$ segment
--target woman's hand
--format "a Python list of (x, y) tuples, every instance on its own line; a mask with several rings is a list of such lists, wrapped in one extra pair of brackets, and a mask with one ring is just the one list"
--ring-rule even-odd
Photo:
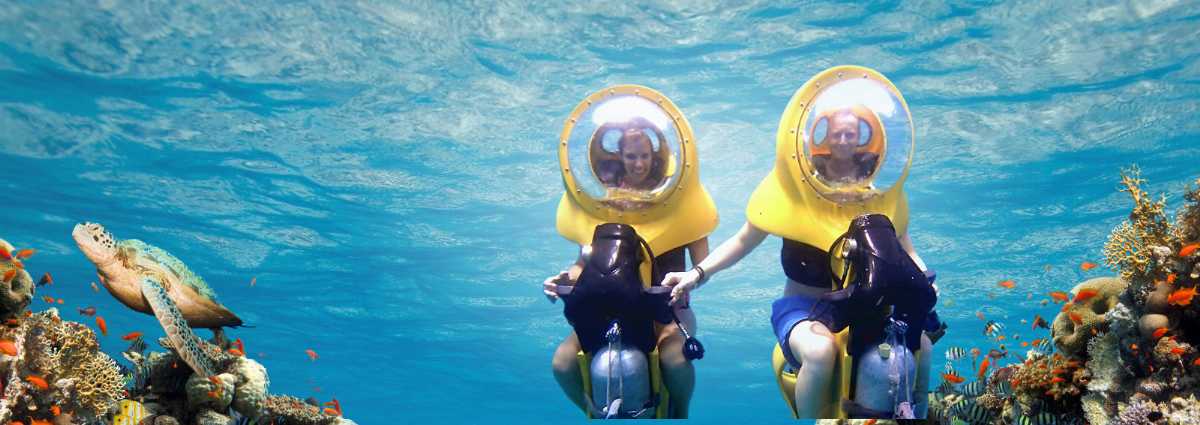
[(543, 292), (549, 301), (553, 303), (558, 299), (557, 289), (558, 285), (568, 285), (572, 284), (568, 271), (563, 270), (559, 274), (551, 276), (545, 279), (543, 283)]
[(687, 302), (690, 291), (696, 289), (700, 284), (700, 275), (698, 271), (694, 269), (688, 271), (667, 273), (662, 281), (661, 286), (672, 287), (670, 305), (673, 306), (680, 302)]

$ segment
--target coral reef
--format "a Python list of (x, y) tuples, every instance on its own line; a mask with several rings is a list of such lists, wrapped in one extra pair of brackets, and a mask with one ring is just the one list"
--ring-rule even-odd
[[(1073, 301), (1065, 304), (1062, 312), (1053, 320), (1052, 328), (1053, 340), (1059, 350), (1065, 355), (1074, 356), (1081, 354), (1091, 338), (1106, 329), (1105, 314), (1117, 305), (1119, 297), (1129, 284), (1119, 278), (1101, 277), (1088, 280), (1079, 284), (1071, 290)], [(1085, 291), (1093, 295), (1086, 299), (1078, 296)]]
[(1175, 239), (1165, 212), (1166, 199), (1165, 194), (1155, 201), (1140, 186), (1145, 182), (1140, 176), (1140, 170), (1135, 166), (1122, 171), (1121, 182), (1123, 187), (1120, 191), (1128, 192), (1134, 201), (1134, 206), (1127, 221), (1120, 224), (1112, 232), (1103, 250), (1106, 263), (1120, 270), (1122, 278), (1128, 281), (1144, 281), (1153, 278), (1154, 255), (1151, 246), (1171, 246), (1170, 242)]
[[(30, 303), (34, 293), (34, 283), (29, 273), (25, 270), (17, 266), (14, 260), (0, 260), (0, 276), (5, 274), (15, 269), (13, 278), (9, 282), (0, 281), (0, 321), (18, 318), (19, 314), (23, 312)], [(13, 246), (4, 240), (0, 238), (0, 248), (10, 253), (14, 250)]]
[(30, 315), (15, 328), (0, 330), (0, 338), (13, 340), (18, 349), (18, 355), (0, 362), (0, 371), (9, 377), (5, 394), (4, 403), (0, 403), (0, 423), (15, 417), (53, 420), (48, 406), (58, 406), (62, 411), (71, 412), (82, 421), (95, 421), (102, 415), (122, 396), (124, 380), (115, 362), (100, 350), (94, 332), (79, 323), (62, 321), (54, 308), (44, 312)]

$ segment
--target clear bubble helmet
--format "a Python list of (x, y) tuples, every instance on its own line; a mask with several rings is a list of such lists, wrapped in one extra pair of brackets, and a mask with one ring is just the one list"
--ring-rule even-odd
[[(559, 164), (566, 192), (560, 201), (557, 216), (557, 228), (565, 238), (581, 244), (588, 244), (596, 225), (612, 222), (633, 225), (657, 253), (662, 253), (706, 236), (717, 226), (716, 206), (699, 182), (697, 154), (692, 129), (677, 107), (665, 96), (649, 88), (633, 85), (620, 85), (603, 89), (588, 96), (574, 110), (565, 123), (559, 142)], [(686, 215), (672, 213), (687, 210)]]
[(791, 99), (781, 119), (777, 134), (775, 167), (756, 189), (747, 207), (747, 217), (756, 226), (770, 233), (820, 247), (828, 246), (852, 218), (860, 214), (875, 213), (887, 215), (895, 223), (898, 234), (906, 233), (908, 213), (903, 187), (915, 148), (914, 131), (910, 112), (899, 90), (881, 74), (868, 68), (856, 66), (837, 66), (821, 72), (804, 84)]

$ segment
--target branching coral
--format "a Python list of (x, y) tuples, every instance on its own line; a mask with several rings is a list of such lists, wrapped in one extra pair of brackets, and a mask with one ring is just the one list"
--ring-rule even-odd
[(1103, 251), (1106, 263), (1120, 270), (1121, 276), (1128, 281), (1148, 281), (1154, 277), (1154, 259), (1153, 246), (1172, 246), (1173, 237), (1165, 211), (1166, 197), (1162, 196), (1156, 201), (1140, 187), (1146, 182), (1140, 177), (1140, 170), (1135, 166), (1121, 172), (1122, 191), (1128, 192), (1133, 199), (1134, 205), (1128, 220), (1117, 226), (1111, 233)]
[(1014, 368), (1011, 383), (1022, 411), (1035, 411), (1034, 406), (1048, 404), (1064, 406), (1076, 406), (1083, 391), (1091, 379), (1090, 373), (1078, 359), (1070, 359), (1056, 353), (1051, 356), (1042, 356), (1027, 360)]

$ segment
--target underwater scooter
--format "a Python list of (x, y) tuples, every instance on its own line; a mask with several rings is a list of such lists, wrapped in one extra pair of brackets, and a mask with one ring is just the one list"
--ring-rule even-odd
[(934, 274), (922, 272), (901, 245), (893, 225), (885, 215), (867, 213), (852, 220), (848, 230), (833, 243), (828, 252), (844, 260), (839, 289), (823, 296), (824, 301), (836, 305), (851, 329), (847, 352), (855, 360), (850, 381), (852, 398), (842, 400), (843, 409), (852, 417), (909, 419), (924, 418), (927, 410), (927, 388), (914, 388), (917, 363), (914, 353), (921, 348), (921, 336), (936, 302), (936, 293), (932, 285)]
[(685, 337), (684, 354), (688, 360), (701, 359), (704, 353), (703, 345), (687, 332), (669, 305), (670, 288), (644, 284), (640, 270), (643, 261), (650, 261), (653, 269), (653, 251), (631, 226), (615, 223), (607, 223), (596, 226), (591, 244), (584, 249), (585, 267), (574, 285), (559, 285), (557, 292), (564, 301), (564, 314), (575, 330), (583, 350), (581, 365), (584, 372), (585, 388), (590, 386), (590, 394), (585, 394), (590, 418), (651, 418), (663, 415), (666, 411), (661, 389), (654, 322), (665, 323), (674, 321)]

